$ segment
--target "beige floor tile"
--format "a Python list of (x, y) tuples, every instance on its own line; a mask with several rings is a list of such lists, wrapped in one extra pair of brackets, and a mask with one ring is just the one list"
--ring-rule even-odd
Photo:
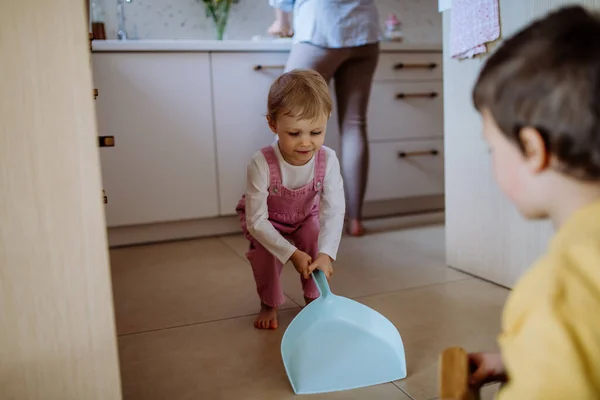
[(224, 243), (240, 257), (246, 260), (246, 253), (249, 247), (249, 243), (247, 239), (242, 235), (232, 235), (230, 236), (224, 236), (220, 238)]
[(294, 395), (287, 383), (280, 379), (274, 379), (271, 381), (253, 383), (249, 385), (239, 385), (235, 382), (221, 393), (221, 399), (235, 400), (239, 399), (250, 400), (278, 400), (295, 399), (318, 400), (363, 400), (367, 399), (388, 400), (412, 400), (404, 392), (392, 383), (376, 386), (346, 391), (312, 395), (304, 395), (298, 396)]
[(408, 377), (396, 383), (413, 398), (418, 400), (435, 398), (437, 394), (438, 356), (443, 349), (450, 346), (461, 346), (470, 351), (495, 350), (497, 335), (500, 331), (501, 313), (508, 291), (499, 287), (473, 278), (469, 279), (376, 296), (360, 299), (362, 303), (380, 312), (394, 323), (403, 338), (407, 360)]
[[(427, 213), (377, 219), (373, 219), (365, 221), (365, 226), (368, 231), (367, 240), (371, 236), (390, 233), (392, 237), (399, 232), (401, 236), (403, 231), (406, 234), (410, 235), (413, 229), (418, 229), (424, 227), (434, 227), (438, 228), (443, 225), (445, 216), (443, 212), (432, 212)], [(248, 242), (242, 234), (221, 237), (222, 240), (239, 255), (244, 258), (248, 247)], [(440, 251), (444, 251), (443, 236), (441, 246), (439, 235), (432, 243), (439, 248)], [(351, 239), (348, 235), (344, 235), (342, 240)]]
[[(280, 344), (284, 330), (298, 310), (281, 311), (281, 328), (276, 331), (260, 331), (253, 328), (251, 316), (135, 335), (122, 336), (119, 341), (124, 399), (162, 400), (167, 399), (187, 400), (206, 399), (242, 399), (249, 400), (290, 399), (295, 397), (290, 387), (281, 361)], [(409, 400), (407, 396), (392, 383), (363, 389), (315, 396), (301, 396), (308, 399), (388, 399)]]
[(436, 226), (443, 225), (445, 221), (445, 214), (442, 210), (441, 212), (430, 212), (414, 214), (403, 215), (383, 218), (371, 219), (364, 221), (365, 228), (368, 235), (393, 231), (406, 230), (413, 228), (428, 226)]
[[(373, 229), (371, 234), (361, 238), (343, 237), (335, 267), (335, 276), (331, 283), (333, 292), (346, 297), (355, 298), (433, 284), (464, 279), (468, 276), (445, 266), (444, 227), (437, 224), (413, 225), (424, 221), (405, 217), (390, 220), (374, 221), (379, 230)], [(284, 268), (282, 279), (285, 293), (298, 304), (303, 304), (303, 295), (297, 272), (289, 262)], [(247, 248), (247, 240), (242, 236), (230, 236), (221, 239), (243, 259)], [(405, 227), (400, 230), (387, 230), (395, 227)], [(441, 218), (435, 215), (429, 218)], [(432, 223), (438, 219), (432, 219)]]
[[(343, 236), (335, 267), (335, 276), (331, 283), (333, 292), (342, 296), (354, 298), (445, 282), (449, 282), (467, 278), (467, 275), (447, 267), (445, 263), (444, 228), (439, 222), (443, 215), (439, 213), (368, 221), (371, 233), (361, 238)], [(282, 280), (285, 293), (298, 304), (303, 304), (304, 299), (298, 275), (292, 264), (288, 263), (283, 270)], [(245, 259), (248, 242), (242, 235), (224, 237), (220, 239), (241, 257)]]
[[(467, 275), (451, 269), (445, 265), (444, 244), (444, 232), (442, 226), (427, 226), (408, 229), (404, 231), (387, 232), (369, 235), (361, 238), (343, 237), (335, 266), (335, 274), (331, 282), (332, 292), (345, 297), (356, 298), (445, 282), (466, 279)], [(284, 269), (283, 280), (286, 294), (297, 302), (302, 301), (302, 294), (296, 273), (291, 265)]]
[(481, 391), (480, 396), (481, 394), (481, 400), (494, 400), (499, 390), (500, 386), (500, 384), (492, 384), (494, 385), (489, 385), (484, 387)]
[[(483, 387), (480, 392), (480, 400), (495, 400), (497, 394), (500, 387), (500, 384), (491, 384), (493, 385), (488, 385)], [(439, 398), (435, 398), (434, 400), (439, 400)]]
[[(112, 276), (118, 334), (126, 334), (253, 314), (258, 312), (259, 304), (251, 271), (241, 259), (217, 238), (187, 241), (117, 249), (111, 251)], [(289, 298), (284, 308), (297, 307)]]

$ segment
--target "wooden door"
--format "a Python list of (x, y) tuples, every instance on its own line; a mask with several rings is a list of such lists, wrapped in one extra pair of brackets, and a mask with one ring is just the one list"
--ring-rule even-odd
[(19, 0), (4, 3), (0, 16), (0, 139), (0, 399), (116, 400), (121, 398), (116, 339), (100, 175), (95, 118), (93, 108), (92, 83), (84, 3), (61, 0), (46, 2)]

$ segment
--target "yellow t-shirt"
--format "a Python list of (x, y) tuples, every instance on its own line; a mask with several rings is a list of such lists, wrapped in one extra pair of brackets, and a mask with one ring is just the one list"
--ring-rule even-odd
[(600, 399), (600, 201), (579, 210), (556, 234), (550, 244), (548, 251), (520, 281), (511, 294), (504, 309), (503, 322), (503, 332), (500, 336), (499, 342), (510, 381), (499, 391), (497, 400), (595, 400)]

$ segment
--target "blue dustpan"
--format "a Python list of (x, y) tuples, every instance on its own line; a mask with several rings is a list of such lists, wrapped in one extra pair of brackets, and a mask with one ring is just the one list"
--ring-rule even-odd
[(322, 295), (303, 309), (294, 319), (287, 329), (282, 339), (281, 350), (284, 366), (293, 390), (297, 394), (313, 394), (345, 390), (386, 383), (405, 378), (407, 374), (404, 347), (399, 333), (393, 324), (379, 313), (353, 300), (332, 294), (324, 274), (319, 270), (315, 270), (313, 276)]

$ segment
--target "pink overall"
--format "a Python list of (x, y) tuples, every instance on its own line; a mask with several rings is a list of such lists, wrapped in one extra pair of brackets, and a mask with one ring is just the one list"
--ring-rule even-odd
[[(326, 166), (326, 153), (322, 148), (317, 152), (314, 166), (315, 174), (313, 180), (308, 184), (300, 188), (292, 190), (283, 186), (279, 163), (274, 149), (269, 146), (261, 150), (268, 164), (270, 178), (267, 201), (269, 220), (275, 228), (280, 233), (287, 239), (291, 239), (295, 246), (315, 259), (318, 255), (319, 213), (320, 191), (322, 190)], [(250, 235), (247, 229), (245, 210), (245, 197), (242, 197), (236, 208), (241, 220), (242, 228), (246, 236), (251, 241), (247, 257), (252, 266), (258, 294), (263, 303), (272, 307), (277, 307), (283, 304), (285, 300), (280, 280), (280, 276), (283, 266), (279, 260), (275, 257)], [(319, 298), (319, 292), (312, 278), (305, 280), (301, 278), (304, 296), (308, 298)]]

